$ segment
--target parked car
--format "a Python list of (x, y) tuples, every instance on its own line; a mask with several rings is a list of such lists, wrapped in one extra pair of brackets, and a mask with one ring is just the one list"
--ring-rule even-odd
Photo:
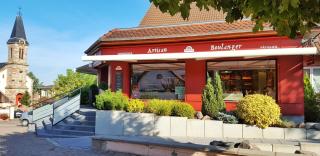
[(19, 110), (15, 110), (14, 113), (14, 118), (20, 118), (23, 112), (22, 110), (18, 109)]
[(23, 112), (21, 115), (20, 120), (22, 125), (24, 126), (28, 126), (30, 122), (31, 123), (34, 121), (32, 119), (33, 111), (28, 111), (30, 112)]

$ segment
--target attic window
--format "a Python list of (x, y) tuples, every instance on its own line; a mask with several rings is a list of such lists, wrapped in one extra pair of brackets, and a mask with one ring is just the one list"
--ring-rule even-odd
[(24, 49), (20, 48), (19, 51), (19, 59), (23, 59), (24, 51)]

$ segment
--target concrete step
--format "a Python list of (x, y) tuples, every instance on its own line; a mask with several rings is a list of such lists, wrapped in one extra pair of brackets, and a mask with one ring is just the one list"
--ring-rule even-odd
[(83, 119), (85, 120), (79, 120), (78, 118), (78, 120), (71, 117), (67, 117), (67, 118), (62, 121), (63, 122), (57, 123), (60, 124), (60, 123), (65, 124), (80, 125), (96, 126), (95, 125), (95, 121), (90, 121)]
[(40, 129), (36, 131), (36, 135), (39, 137), (52, 138), (75, 138), (80, 136), (72, 135), (67, 135), (59, 134), (55, 134), (47, 133), (49, 132), (43, 129)]
[(73, 130), (82, 131), (94, 132), (95, 130), (95, 126), (81, 125), (64, 124), (63, 124), (61, 124), (53, 126), (53, 129), (69, 130)]
[(79, 115), (90, 116), (95, 116), (96, 115), (96, 111), (92, 110), (86, 110), (80, 109), (77, 113), (81, 114)]
[(95, 121), (95, 116), (88, 116), (82, 115), (78, 113), (74, 113), (70, 116), (76, 120), (87, 121)]
[(65, 130), (57, 129), (53, 129), (51, 130), (46, 130), (47, 133), (57, 135), (63, 135), (78, 136), (93, 136), (94, 134), (94, 132), (83, 131), (73, 130)]

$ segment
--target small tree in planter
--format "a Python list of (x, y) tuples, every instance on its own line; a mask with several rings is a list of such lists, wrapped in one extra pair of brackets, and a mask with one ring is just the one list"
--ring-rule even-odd
[(204, 89), (202, 96), (202, 113), (205, 115), (209, 115), (207, 116), (213, 117), (217, 116), (218, 112), (219, 112), (217, 108), (215, 105), (217, 102), (215, 95), (214, 90), (212, 83), (211, 78), (208, 78), (207, 81), (207, 83)]
[(320, 120), (320, 105), (317, 103), (316, 96), (315, 92), (310, 82), (310, 78), (307, 76), (305, 76), (304, 79), (304, 97), (305, 117), (305, 121), (308, 122), (319, 122)]
[(225, 109), (225, 104), (223, 98), (223, 93), (222, 84), (220, 76), (218, 72), (215, 72), (214, 80), (213, 81), (213, 85), (216, 98), (216, 105), (218, 109), (218, 111), (224, 111)]
[(216, 118), (218, 116), (218, 112), (221, 111), (223, 111), (225, 109), (225, 105), (223, 99), (223, 91), (221, 83), (220, 74), (219, 76), (218, 72), (215, 72), (213, 83), (210, 77), (208, 78), (207, 83), (203, 92), (202, 99), (202, 113), (205, 115)]
[(30, 92), (25, 91), (25, 92), (20, 101), (21, 104), (27, 106), (29, 106), (31, 103), (31, 97), (29, 93)]

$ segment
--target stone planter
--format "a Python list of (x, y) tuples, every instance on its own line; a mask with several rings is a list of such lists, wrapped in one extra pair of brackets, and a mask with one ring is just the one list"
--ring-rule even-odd
[(243, 138), (243, 124), (223, 124), (223, 137), (226, 138)]
[(124, 126), (123, 123), (123, 118), (126, 112), (122, 111), (113, 111), (101, 110), (97, 110), (96, 113), (96, 117), (95, 124), (96, 122), (95, 129), (95, 134), (98, 135), (123, 135)]

